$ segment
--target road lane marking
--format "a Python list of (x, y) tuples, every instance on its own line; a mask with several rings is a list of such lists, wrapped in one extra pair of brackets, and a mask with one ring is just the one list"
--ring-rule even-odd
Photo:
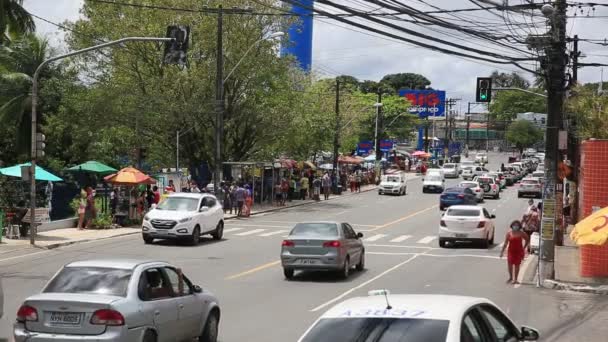
[(28, 256), (38, 255), (39, 254), (52, 252), (49, 250), (43, 250), (41, 251), (40, 251), (33, 253), (24, 254), (2, 259), (0, 259), (0, 263), (2, 262), (20, 258)]
[(375, 228), (370, 230), (370, 231), (374, 231), (382, 229), (401, 222), (406, 220), (410, 218), (438, 207), (438, 205), (434, 205), (432, 206), (427, 208), (413, 213), (405, 216), (393, 221), (386, 223)]
[(233, 275), (226, 277), (225, 280), (231, 280), (239, 278), (259, 271), (278, 265), (281, 261), (280, 260), (276, 260), (276, 261), (261, 265), (243, 272)]
[(365, 241), (369, 241), (371, 242), (376, 241), (383, 238), (387, 236), (387, 234), (378, 234), (374, 235), (363, 240)]
[(240, 236), (244, 236), (251, 235), (259, 233), (266, 231), (266, 229), (255, 229), (245, 232), (236, 234), (234, 235)]
[(228, 233), (241, 230), (246, 228), (226, 228), (228, 229), (224, 229), (224, 233)]
[(523, 279), (529, 266), (531, 263), (532, 257), (528, 256), (525, 261), (522, 267), (520, 267), (520, 270), (518, 278), (517, 280), (518, 282), (519, 283), (514, 285), (514, 288), (519, 288), (521, 285)]
[(412, 235), (402, 235), (400, 236), (389, 241), (389, 242), (393, 243), (397, 243), (402, 242), (412, 237), (410, 236)]
[(312, 312), (318, 311), (340, 300), (355, 291), (366, 286), (371, 283), (392, 272), (415, 259), (418, 255), (414, 255), (390, 268), (370, 279), (346, 291), (334, 298), (310, 310)]
[(235, 223), (231, 223), (230, 226), (247, 227), (255, 227), (274, 228), (290, 228), (290, 226), (280, 226), (262, 225), (249, 224), (242, 222), (244, 223), (238, 222), (233, 222)]
[(268, 237), (273, 235), (282, 234), (288, 231), (286, 230), (278, 230), (273, 232), (262, 234), (259, 235), (262, 237)]
[(379, 244), (366, 244), (366, 247), (383, 247), (400, 248), (404, 248), (421, 249), (425, 249), (429, 250), (434, 249), (440, 249), (442, 248), (436, 247), (437, 248), (425, 246), (417, 246), (403, 245), (399, 245)]
[(416, 243), (423, 244), (427, 244), (431, 242), (436, 239), (437, 239), (437, 236), (427, 236), (417, 241)]

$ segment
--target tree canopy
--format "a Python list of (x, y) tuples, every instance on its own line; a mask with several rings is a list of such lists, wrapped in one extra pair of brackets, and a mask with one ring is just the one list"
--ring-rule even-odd
[(511, 123), (508, 128), (506, 134), (506, 138), (508, 142), (516, 146), (516, 147), (521, 153), (526, 148), (530, 147), (537, 143), (542, 141), (543, 137), (543, 132), (539, 129), (532, 123), (526, 120), (518, 120)]
[(23, 0), (0, 0), (0, 46), (23, 34), (33, 33), (35, 30), (35, 24), (31, 16), (23, 7)]

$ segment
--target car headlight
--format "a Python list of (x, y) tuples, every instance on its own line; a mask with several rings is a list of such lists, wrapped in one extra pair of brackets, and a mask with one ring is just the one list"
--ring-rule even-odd
[(149, 221), (150, 219), (148, 215), (145, 215), (144, 217), (144, 221)]
[(183, 219), (182, 219), (177, 222), (181, 223), (184, 223), (192, 220), (192, 217), (188, 217)]

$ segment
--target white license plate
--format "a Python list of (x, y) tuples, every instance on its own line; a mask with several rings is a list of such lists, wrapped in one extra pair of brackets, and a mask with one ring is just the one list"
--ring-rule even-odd
[(314, 259), (300, 259), (299, 262), (300, 264), (307, 265), (311, 265), (318, 264), (319, 262), (318, 260)]
[(52, 324), (61, 324), (76, 325), (80, 324), (81, 317), (80, 313), (57, 312), (51, 312), (49, 322)]
[(457, 234), (459, 233), (455, 234), (455, 237), (458, 238), (467, 238), (468, 236), (468, 234)]

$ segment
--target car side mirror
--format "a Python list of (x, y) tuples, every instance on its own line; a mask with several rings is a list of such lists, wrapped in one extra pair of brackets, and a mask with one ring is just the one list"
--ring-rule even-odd
[(532, 328), (526, 326), (522, 326), (521, 329), (521, 334), (524, 341), (535, 341), (539, 339), (539, 335), (538, 331)]
[(495, 219), (496, 217), (496, 215), (492, 214), (490, 216), (491, 219)]
[(363, 238), (363, 233), (359, 232), (357, 234), (357, 238), (360, 238), (358, 239)]
[(208, 206), (204, 206), (200, 208), (199, 211), (200, 212), (206, 212), (210, 209), (209, 208)]
[(202, 293), (203, 291), (203, 289), (198, 285), (193, 285), (193, 289), (194, 293)]
[(151, 209), (155, 209), (157, 206), (158, 205), (154, 203), (151, 205)]

